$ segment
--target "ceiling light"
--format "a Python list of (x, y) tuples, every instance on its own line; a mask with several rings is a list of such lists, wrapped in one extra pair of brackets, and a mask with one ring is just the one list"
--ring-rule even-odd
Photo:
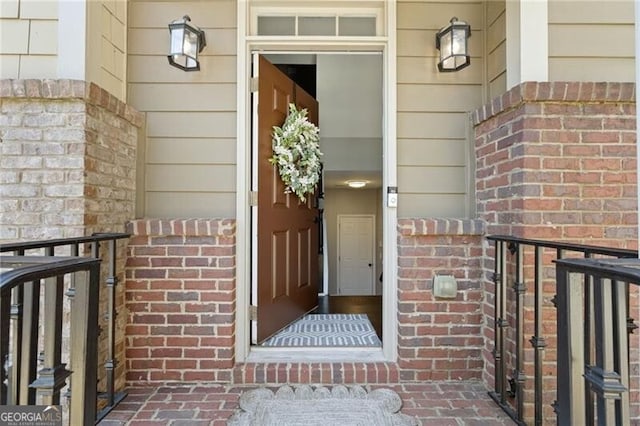
[(368, 183), (365, 181), (359, 181), (353, 180), (355, 181), (347, 181), (348, 186), (352, 188), (363, 188)]

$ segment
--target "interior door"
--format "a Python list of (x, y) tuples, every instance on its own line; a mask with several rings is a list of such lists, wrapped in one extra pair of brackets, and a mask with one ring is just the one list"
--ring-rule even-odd
[(374, 234), (374, 218), (370, 216), (338, 215), (338, 295), (374, 295), (375, 257)]
[(318, 299), (318, 229), (316, 223), (317, 213), (315, 196), (309, 196), (303, 204), (295, 194), (285, 194), (285, 187), (275, 166), (269, 162), (272, 152), (272, 136), (273, 126), (281, 126), (286, 118), (289, 102), (308, 109), (309, 119), (317, 125), (319, 103), (261, 55), (258, 60), (258, 151), (255, 160), (257, 164), (257, 273), (255, 279), (257, 283), (257, 316), (256, 339), (259, 343), (316, 307)]

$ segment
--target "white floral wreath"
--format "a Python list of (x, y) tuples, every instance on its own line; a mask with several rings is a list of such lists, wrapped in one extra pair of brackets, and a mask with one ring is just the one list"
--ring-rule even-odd
[(313, 193), (320, 178), (321, 170), (321, 163), (320, 158), (322, 154), (319, 148), (319, 128), (307, 120), (307, 109), (298, 110), (292, 102), (289, 106), (289, 113), (282, 127), (274, 126), (272, 142), (273, 155), (269, 160), (272, 164), (277, 165), (280, 176), (286, 187), (285, 193), (295, 193), (302, 202), (306, 202), (306, 194)]

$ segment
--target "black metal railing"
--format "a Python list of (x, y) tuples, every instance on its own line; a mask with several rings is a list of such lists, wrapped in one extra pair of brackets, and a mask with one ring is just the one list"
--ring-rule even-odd
[[(115, 369), (120, 360), (116, 359), (116, 288), (118, 281), (118, 241), (130, 237), (123, 233), (103, 233), (86, 237), (0, 244), (1, 289), (0, 304), (0, 404), (36, 405), (36, 396), (40, 394), (39, 404), (60, 403), (60, 390), (64, 388), (68, 376), (71, 380), (65, 394), (69, 399), (69, 415), (73, 424), (91, 424), (100, 420), (127, 395), (115, 389)], [(99, 374), (98, 341), (106, 346), (103, 373)], [(63, 327), (69, 327), (69, 349), (63, 348)], [(64, 306), (63, 293), (67, 296), (70, 306), (67, 319), (63, 314)], [(105, 299), (106, 312), (99, 313), (101, 291)], [(89, 278), (81, 280), (78, 271), (89, 271)], [(99, 325), (99, 318), (104, 318), (107, 324), (102, 330)], [(104, 380), (98, 391), (99, 375)], [(69, 365), (62, 362), (63, 354)], [(103, 254), (100, 246), (106, 247)]]
[[(495, 286), (493, 296), (494, 324), (494, 388), (490, 395), (516, 423), (523, 425), (530, 423), (541, 426), (549, 417), (548, 412), (557, 405), (557, 401), (548, 402), (551, 397), (549, 387), (545, 382), (550, 379), (548, 370), (555, 368), (555, 359), (545, 359), (545, 351), (550, 341), (556, 342), (555, 330), (549, 330), (548, 319), (557, 316), (557, 323), (564, 321), (560, 309), (556, 309), (555, 260), (567, 258), (638, 258), (638, 251), (621, 249), (520, 238), (508, 236), (489, 236), (489, 240), (494, 242), (494, 265), (493, 282)], [(584, 323), (584, 332), (590, 336), (591, 321)], [(628, 320), (627, 333), (631, 333), (634, 327), (633, 320)], [(590, 305), (595, 302), (588, 297), (585, 303)], [(533, 334), (528, 340), (525, 332)], [(509, 282), (513, 291), (509, 293)], [(587, 406), (594, 406), (587, 401)]]
[(630, 425), (629, 332), (635, 328), (629, 316), (629, 285), (640, 285), (640, 259), (565, 259), (556, 261), (558, 322), (557, 326), (558, 344), (557, 399), (556, 410), (558, 424), (611, 425)]

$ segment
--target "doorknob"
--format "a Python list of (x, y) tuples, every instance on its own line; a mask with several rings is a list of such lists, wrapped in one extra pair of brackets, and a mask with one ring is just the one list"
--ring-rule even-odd
[(368, 266), (371, 267), (372, 267), (372, 263), (369, 263)]

